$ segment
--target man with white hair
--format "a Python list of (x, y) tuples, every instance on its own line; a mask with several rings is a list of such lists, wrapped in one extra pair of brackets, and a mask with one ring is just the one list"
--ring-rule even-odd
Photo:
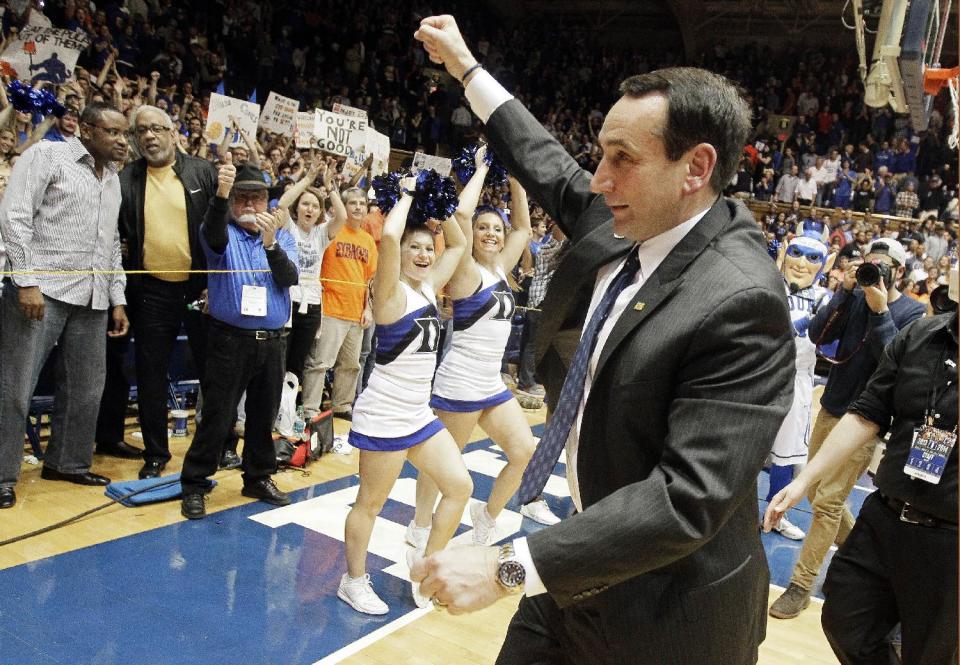
[[(186, 155), (176, 149), (176, 131), (167, 112), (152, 106), (141, 106), (131, 115), (130, 130), (143, 157), (126, 167), (119, 176), (122, 199), (119, 221), (120, 233), (125, 249), (124, 267), (128, 270), (149, 270), (149, 274), (129, 276), (127, 294), (134, 333), (139, 416), (145, 451), (140, 478), (158, 477), (170, 458), (167, 429), (168, 370), (171, 356), (181, 325), (185, 325), (196, 367), (202, 370), (206, 343), (200, 312), (189, 311), (186, 305), (198, 299), (206, 288), (206, 276), (177, 271), (204, 270), (207, 264), (199, 240), (199, 229), (217, 187), (216, 171), (208, 161)], [(138, 457), (140, 451), (122, 442), (128, 388), (120, 370), (127, 343), (116, 340), (108, 352), (108, 381), (101, 404), (97, 430), (97, 452), (124, 457)]]

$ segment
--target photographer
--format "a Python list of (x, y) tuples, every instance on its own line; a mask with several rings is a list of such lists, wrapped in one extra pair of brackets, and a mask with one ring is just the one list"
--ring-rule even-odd
[[(887, 635), (898, 621), (902, 627), (902, 662), (932, 665), (957, 663), (957, 383), (957, 316), (956, 312), (929, 317), (908, 326), (888, 345), (870, 382), (825, 442), (819, 455), (793, 482), (772, 500), (765, 516), (766, 529), (790, 507), (797, 504), (814, 481), (834, 469), (883, 432), (890, 432), (888, 447), (874, 479), (878, 489), (865, 500), (855, 528), (832, 559), (824, 586), (823, 628), (837, 657), (845, 664), (889, 662)], [(952, 270), (949, 300), (957, 303), (957, 269)]]
[[(810, 436), (809, 459), (814, 459), (827, 436), (861, 392), (878, 364), (884, 349), (900, 329), (925, 314), (925, 306), (911, 298), (902, 297), (895, 285), (903, 276), (906, 253), (901, 244), (893, 239), (877, 239), (868, 248), (863, 261), (857, 258), (849, 263), (841, 287), (829, 302), (818, 310), (808, 329), (809, 338), (819, 345), (840, 341), (821, 400), (821, 407)], [(859, 449), (818, 483), (811, 484), (808, 496), (813, 509), (813, 519), (787, 590), (770, 606), (770, 615), (776, 618), (793, 618), (809, 605), (811, 590), (827, 552), (834, 542), (843, 543), (853, 526), (854, 518), (844, 503), (855, 483), (869, 465), (877, 441), (876, 439)]]

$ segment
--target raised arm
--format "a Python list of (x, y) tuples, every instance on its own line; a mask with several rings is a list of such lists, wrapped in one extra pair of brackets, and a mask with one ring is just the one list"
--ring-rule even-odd
[(460, 225), (457, 220), (456, 215), (452, 215), (440, 224), (444, 235), (445, 249), (436, 261), (430, 273), (429, 280), (434, 292), (438, 291), (444, 287), (454, 274), (467, 250), (467, 241)]
[(528, 202), (526, 192), (516, 179), (510, 176), (509, 180), (511, 197), (511, 230), (505, 241), (504, 247), (500, 255), (500, 264), (505, 273), (510, 273), (517, 264), (524, 251), (529, 247), (529, 243), (532, 233)]
[(473, 68), (477, 61), (469, 51), (452, 16), (434, 16), (423, 19), (414, 37), (422, 42), (432, 61), (444, 65), (450, 74), (465, 84), (465, 92), (473, 110), (485, 124), (485, 134), (498, 157), (523, 186), (565, 230), (575, 240), (593, 228), (593, 223), (576, 230), (574, 225), (584, 212), (594, 204), (599, 196), (590, 192), (591, 175), (582, 168), (555, 138), (551, 136), (520, 102), (513, 98), (488, 73)]
[(405, 178), (401, 183), (402, 193), (400, 199), (387, 215), (385, 220), (380, 244), (377, 270), (373, 279), (373, 291), (375, 295), (373, 302), (374, 319), (379, 325), (392, 323), (401, 317), (406, 305), (404, 292), (398, 286), (401, 272), (400, 265), (400, 241), (404, 231), (407, 217), (412, 203), (412, 197), (405, 192), (416, 184), (413, 178)]
[(475, 154), (475, 172), (460, 194), (459, 203), (454, 215), (456, 221), (459, 225), (465, 240), (466, 255), (472, 253), (472, 230), (473, 216), (479, 200), (489, 168), (485, 161), (486, 147), (482, 145)]
[(341, 196), (336, 184), (336, 170), (333, 165), (327, 164), (323, 170), (324, 186), (330, 199), (333, 212), (333, 220), (328, 224), (327, 229), (328, 238), (332, 241), (343, 227), (347, 219), (347, 213)]
[(322, 162), (314, 160), (311, 164), (305, 176), (284, 192), (280, 198), (278, 203), (278, 207), (283, 208), (290, 208), (314, 181), (320, 172)]

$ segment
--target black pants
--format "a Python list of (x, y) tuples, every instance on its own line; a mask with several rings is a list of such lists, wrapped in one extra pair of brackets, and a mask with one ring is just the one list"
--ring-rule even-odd
[(138, 399), (139, 420), (143, 436), (144, 460), (166, 462), (171, 458), (167, 432), (168, 418), (168, 376), (170, 360), (181, 326), (185, 328), (196, 368), (202, 381), (206, 343), (206, 333), (202, 314), (186, 309), (191, 295), (188, 282), (168, 282), (144, 276), (131, 308), (134, 313), (133, 327)]
[(322, 317), (322, 305), (308, 305), (307, 311), (301, 314), (298, 310), (299, 303), (294, 302), (294, 308), (292, 318), (292, 326), (286, 344), (287, 348), (286, 357), (286, 370), (296, 375), (298, 379), (302, 384), (304, 364), (320, 328)]
[(957, 582), (958, 569), (957, 532), (905, 523), (876, 493), (866, 500), (852, 531), (832, 560), (824, 586), (825, 601), (822, 612), (822, 626), (830, 644), (842, 665), (889, 665), (887, 635), (899, 621), (902, 632), (902, 662), (911, 665), (956, 665), (958, 637)]
[(520, 357), (518, 367), (518, 388), (523, 389), (530, 388), (537, 384), (535, 373), (535, 341), (540, 321), (541, 311), (526, 310), (525, 321), (523, 326), (520, 347)]
[(273, 474), (277, 468), (272, 433), (281, 397), (285, 360), (285, 338), (280, 336), (258, 340), (233, 327), (211, 320), (208, 333), (208, 349), (205, 372), (203, 417), (185, 458), (181, 478), (184, 493), (206, 491), (209, 487), (208, 478), (216, 472), (224, 442), (234, 425), (237, 404), (243, 392), (247, 392), (243, 461), (243, 480), (247, 484)]
[(97, 443), (107, 445), (123, 441), (125, 432), (125, 418), (129, 398), (130, 384), (124, 370), (124, 361), (130, 345), (130, 334), (119, 338), (108, 337), (106, 343), (106, 365), (104, 390), (100, 403), (96, 426), (95, 439)]

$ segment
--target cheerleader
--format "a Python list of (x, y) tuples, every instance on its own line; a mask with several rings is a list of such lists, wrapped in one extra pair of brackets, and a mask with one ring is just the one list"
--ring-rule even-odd
[[(404, 193), (385, 219), (380, 247), (379, 265), (373, 283), (373, 310), (379, 343), (375, 367), (366, 387), (354, 405), (349, 442), (359, 450), (359, 493), (345, 523), (345, 546), (348, 572), (341, 579), (337, 596), (361, 613), (386, 614), (389, 609), (373, 590), (364, 566), (374, 523), (407, 460), (436, 481), (442, 496), (433, 518), (432, 529), (424, 551), (407, 553), (410, 566), (417, 555), (427, 556), (443, 548), (455, 532), (472, 490), (472, 483), (453, 438), (429, 408), (431, 380), (435, 369), (440, 329), (435, 294), (451, 278), (465, 251), (465, 239), (453, 216), (441, 222), (446, 248), (441, 257), (435, 258), (434, 235), (425, 225), (405, 225), (413, 199), (408, 191), (416, 181), (410, 177), (401, 182)], [(414, 599), (420, 607), (429, 602), (421, 597), (413, 584)]]
[[(535, 445), (530, 426), (519, 404), (503, 381), (500, 371), (502, 358), (510, 333), (515, 304), (506, 276), (517, 264), (531, 237), (531, 224), (525, 191), (514, 179), (510, 179), (512, 225), (503, 210), (487, 207), (475, 208), (488, 168), (483, 159), (485, 150), (477, 150), (476, 171), (462, 193), (458, 213), (468, 249), (448, 287), (454, 310), (452, 344), (437, 370), (431, 405), (460, 448), (464, 448), (477, 424), (506, 454), (508, 461), (495, 480), (487, 501), (473, 503), (470, 508), (474, 544), (490, 544), (496, 540), (496, 518), (516, 491)], [(437, 491), (432, 480), (421, 474), (418, 478), (416, 515), (406, 530), (406, 541), (417, 547), (429, 537), (430, 517)]]
[[(805, 464), (807, 459), (812, 411), (814, 371), (816, 360), (816, 344), (807, 336), (807, 328), (817, 309), (831, 295), (825, 288), (815, 285), (820, 276), (829, 270), (828, 263), (832, 263), (832, 257), (828, 258), (826, 239), (828, 230), (811, 228), (801, 223), (797, 229), (797, 236), (789, 242), (782, 258), (782, 270), (795, 333), (796, 353), (796, 373), (793, 404), (778, 432), (770, 457), (770, 487), (767, 497), (768, 502), (793, 479), (794, 466)], [(781, 535), (794, 540), (804, 539), (806, 533), (783, 517), (775, 528)]]

